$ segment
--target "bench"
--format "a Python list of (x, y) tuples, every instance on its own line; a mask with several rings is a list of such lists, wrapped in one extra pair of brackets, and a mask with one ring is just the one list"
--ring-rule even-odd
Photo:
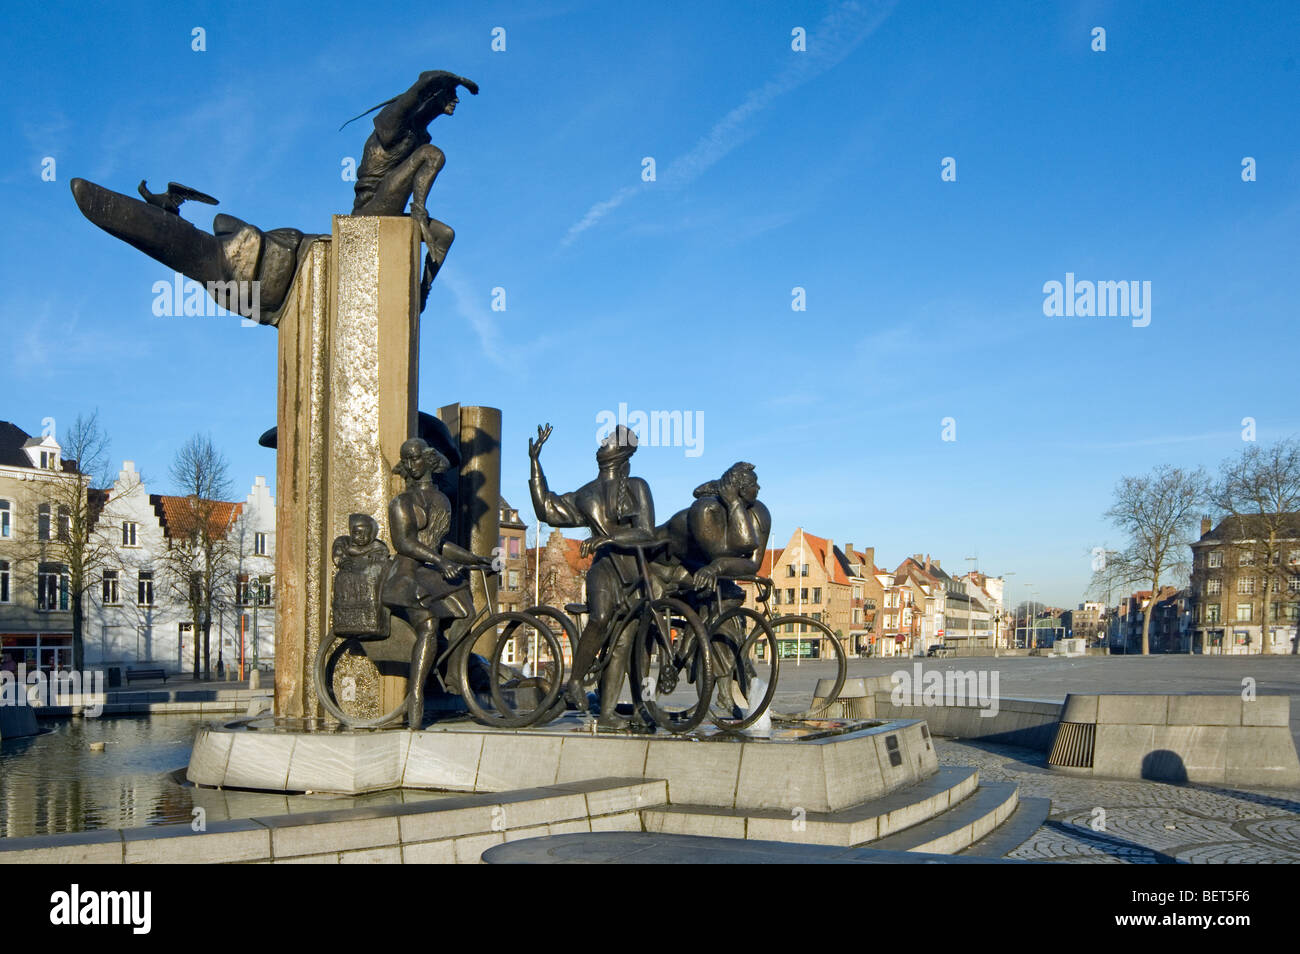
[(138, 679), (160, 679), (165, 682), (167, 677), (167, 673), (164, 669), (158, 668), (156, 669), (128, 669), (126, 673), (126, 677), (128, 684)]

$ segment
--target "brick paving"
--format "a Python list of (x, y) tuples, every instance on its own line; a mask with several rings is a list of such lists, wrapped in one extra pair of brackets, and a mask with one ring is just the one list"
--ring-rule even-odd
[(1072, 777), (1052, 772), (1046, 766), (1046, 753), (988, 743), (935, 739), (941, 764), (977, 767), (981, 780), (1018, 782), (1022, 796), (1050, 797), (1052, 804), (1048, 822), (1008, 857), (1028, 860), (1079, 863), (1300, 863), (1300, 793), (1283, 790), (1238, 790), (1200, 785), (1173, 785), (1156, 782)]

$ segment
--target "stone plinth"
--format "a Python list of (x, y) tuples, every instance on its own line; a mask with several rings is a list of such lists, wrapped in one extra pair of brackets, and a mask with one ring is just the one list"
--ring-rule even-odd
[(718, 735), (702, 739), (667, 736), (593, 735), (570, 717), (543, 729), (517, 731), (493, 730), (465, 723), (419, 731), (305, 732), (283, 727), (270, 719), (201, 730), (195, 743), (187, 778), (194, 784), (278, 791), (310, 791), (352, 794), (400, 787), (470, 792), (502, 792), (608, 776), (666, 780), (671, 803), (747, 809), (802, 807), (809, 812), (840, 811), (938, 773), (937, 756), (920, 720), (883, 723), (814, 723), (764, 739)]
[(1197, 693), (1171, 694), (1114, 693), (1102, 694), (1071, 694), (1067, 697), (1049, 763), (1053, 769), (1070, 774), (1212, 784), (1295, 788), (1300, 785), (1300, 761), (1290, 729), (1290, 700), (1289, 696)]
[(354, 511), (373, 515), (387, 540), (387, 503), (402, 487), (392, 472), (402, 442), (417, 433), (417, 410), (420, 264), (418, 230), (408, 217), (334, 216), (331, 240), (316, 241), (306, 252), (279, 320), (276, 569), (276, 711), (280, 716), (311, 717), (320, 713), (310, 672), (322, 635), (328, 631), (332, 575), (330, 545), (336, 536), (347, 532), (347, 516)]

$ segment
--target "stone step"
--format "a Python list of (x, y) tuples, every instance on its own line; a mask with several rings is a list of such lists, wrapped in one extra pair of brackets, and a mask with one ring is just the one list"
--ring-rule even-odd
[(1036, 832), (1046, 820), (1050, 812), (1051, 802), (1049, 798), (1030, 797), (1020, 798), (1014, 813), (991, 833), (959, 853), (963, 856), (975, 858), (1004, 858), (1017, 848)]
[(872, 843), (871, 848), (886, 850), (899, 850), (935, 854), (953, 854), (967, 848), (994, 830), (1011, 816), (1018, 804), (1018, 784), (1006, 782), (982, 783), (971, 796), (950, 810), (899, 833), (882, 838)]
[(978, 771), (972, 767), (947, 766), (922, 781), (875, 799), (835, 812), (804, 812), (794, 804), (788, 810), (726, 809), (700, 805), (672, 804), (642, 811), (645, 828), (649, 832), (765, 840), (846, 847), (866, 843), (922, 823), (958, 805), (975, 791), (978, 784)]
[(894, 864), (1026, 864), (1030, 862), (996, 858), (876, 850), (868, 846), (844, 847), (626, 831), (561, 834), (524, 839), (494, 846), (483, 852), (482, 861), (491, 864)]

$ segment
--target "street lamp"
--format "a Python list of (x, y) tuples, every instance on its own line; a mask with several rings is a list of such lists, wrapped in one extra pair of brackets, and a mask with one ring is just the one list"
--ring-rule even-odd
[(1034, 647), (1034, 633), (1033, 629), (1036, 600), (1032, 598), (1036, 596), (1036, 587), (1027, 584), (1026, 589), (1027, 595), (1031, 598), (1027, 601), (1026, 614), (1026, 627), (1025, 648), (1031, 651)]
[(973, 646), (974, 636), (974, 598), (970, 591), (970, 584), (973, 580), (973, 574), (978, 566), (978, 556), (973, 557), (969, 556), (963, 559), (967, 562), (973, 564), (968, 570), (967, 579), (968, 613), (968, 627)]
[[(998, 645), (1000, 641), (1000, 622), (1002, 606), (1002, 602), (1000, 598), (997, 609), (998, 615), (998, 626), (995, 630), (995, 657), (998, 657)], [(1003, 574), (1004, 579), (1009, 576), (1016, 575), (1016, 571), (1008, 571)], [(1004, 583), (1004, 596), (1006, 591), (1006, 587)]]

